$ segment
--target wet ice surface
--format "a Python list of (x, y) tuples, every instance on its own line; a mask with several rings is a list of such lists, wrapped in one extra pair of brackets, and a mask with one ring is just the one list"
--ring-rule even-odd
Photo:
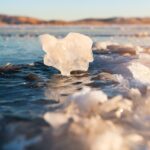
[[(25, 27), (10, 27), (0, 28), (0, 118), (0, 149), (10, 150), (39, 149), (47, 150), (52, 149), (56, 150), (61, 149), (75, 149), (86, 150), (90, 149), (95, 150), (103, 149), (108, 150), (146, 150), (150, 149), (150, 113), (149, 109), (150, 105), (149, 86), (150, 78), (150, 58), (149, 52), (150, 42), (150, 38), (148, 34), (144, 36), (136, 36), (143, 32), (150, 33), (150, 26), (121, 26), (93, 28), (89, 27)], [(90, 63), (88, 72), (78, 71), (71, 72), (71, 76), (67, 77), (62, 76), (59, 71), (51, 67), (45, 66), (42, 61), (44, 53), (42, 51), (38, 39), (39, 35), (45, 33), (53, 34), (57, 37), (63, 37), (70, 32), (78, 32), (86, 34), (92, 38), (94, 42), (101, 41), (111, 41), (110, 44), (116, 43), (123, 44), (131, 44), (135, 46), (142, 46), (145, 52), (132, 52), (136, 48), (130, 49), (110, 46), (104, 50), (93, 50), (94, 58), (94, 62)]]

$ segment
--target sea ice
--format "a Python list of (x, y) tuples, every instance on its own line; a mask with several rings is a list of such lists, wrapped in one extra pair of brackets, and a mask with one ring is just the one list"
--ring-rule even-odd
[(129, 43), (127, 44), (121, 44), (109, 41), (105, 41), (101, 42), (102, 41), (97, 41), (97, 42), (93, 44), (93, 50), (103, 51), (107, 51), (114, 52), (121, 54), (128, 54), (135, 55), (139, 53), (144, 51), (142, 47), (138, 46), (135, 46)]
[(44, 118), (53, 128), (57, 128), (66, 123), (70, 117), (70, 115), (62, 113), (48, 112), (49, 113), (45, 113), (43, 117), (44, 117)]
[(114, 42), (108, 41), (98, 41), (94, 43), (93, 46), (93, 50), (106, 50), (108, 45), (117, 45), (119, 44)]
[(107, 131), (97, 137), (96, 139), (92, 144), (92, 150), (118, 150), (123, 148), (121, 147), (124, 147), (123, 137), (121, 135), (118, 130), (114, 131), (108, 130), (110, 131)]
[(108, 99), (107, 95), (102, 91), (100, 90), (91, 90), (90, 88), (86, 87), (85, 87), (80, 91), (75, 93), (68, 97), (68, 100), (72, 102), (77, 106), (81, 113), (86, 114), (90, 114), (94, 113), (98, 110), (99, 104), (101, 104), (107, 101)]
[(141, 53), (139, 56), (139, 62), (148, 67), (150, 67), (150, 54), (145, 53)]
[(51, 35), (45, 34), (40, 36), (40, 42), (41, 40), (43, 50), (47, 53), (46, 54), (44, 57), (44, 64), (48, 66), (52, 66), (59, 70), (60, 70), (61, 74), (67, 76), (69, 76), (71, 71), (78, 70), (80, 70), (87, 71), (89, 66), (89, 62), (92, 62), (93, 60), (92, 47), (92, 41), (88, 36), (78, 33), (69, 33), (66, 37), (62, 39), (58, 39)]
[(143, 32), (139, 32), (135, 34), (135, 36), (140, 37), (148, 37), (149, 35), (149, 33), (145, 31)]
[(108, 49), (112, 52), (115, 52), (121, 54), (125, 54), (136, 55), (136, 48), (132, 47), (134, 46), (122, 45), (108, 45), (107, 48)]
[(144, 84), (150, 84), (150, 69), (146, 66), (138, 62), (131, 62), (131, 63), (128, 67), (128, 68), (132, 74), (135, 79), (140, 82)]

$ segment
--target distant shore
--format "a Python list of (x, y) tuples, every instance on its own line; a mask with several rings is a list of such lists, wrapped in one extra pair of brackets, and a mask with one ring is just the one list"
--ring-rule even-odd
[(35, 18), (30, 17), (18, 16), (0, 15), (0, 26), (11, 25), (44, 25), (61, 26), (78, 25), (90, 25), (94, 26), (109, 25), (117, 24), (120, 25), (127, 24), (132, 25), (136, 24), (143, 25), (150, 25), (150, 17), (140, 18), (124, 18), (120, 17), (108, 18), (103, 19), (97, 18), (90, 18), (78, 20), (71, 21), (59, 20), (52, 20), (48, 21)]

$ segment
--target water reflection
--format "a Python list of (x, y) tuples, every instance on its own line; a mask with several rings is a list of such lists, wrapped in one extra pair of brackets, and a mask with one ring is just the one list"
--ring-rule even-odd
[(48, 99), (52, 99), (60, 102), (64, 102), (67, 96), (79, 90), (85, 85), (92, 82), (91, 80), (91, 76), (88, 75), (88, 73), (83, 73), (77, 74), (75, 73), (73, 74), (69, 77), (64, 77), (60, 75), (56, 75), (52, 76), (52, 78), (48, 81), (46, 85), (47, 85), (45, 91), (45, 95)]

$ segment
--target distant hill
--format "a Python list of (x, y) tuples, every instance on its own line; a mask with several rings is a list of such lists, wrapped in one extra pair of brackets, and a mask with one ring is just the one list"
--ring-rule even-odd
[(119, 24), (150, 24), (150, 18), (116, 18), (110, 18), (104, 19), (92, 18), (84, 19), (72, 21), (55, 20), (45, 21), (47, 20), (42, 20), (35, 18), (20, 16), (14, 16), (4, 15), (0, 15), (0, 25), (21, 25), (25, 24), (34, 25), (66, 25), (102, 25)]

